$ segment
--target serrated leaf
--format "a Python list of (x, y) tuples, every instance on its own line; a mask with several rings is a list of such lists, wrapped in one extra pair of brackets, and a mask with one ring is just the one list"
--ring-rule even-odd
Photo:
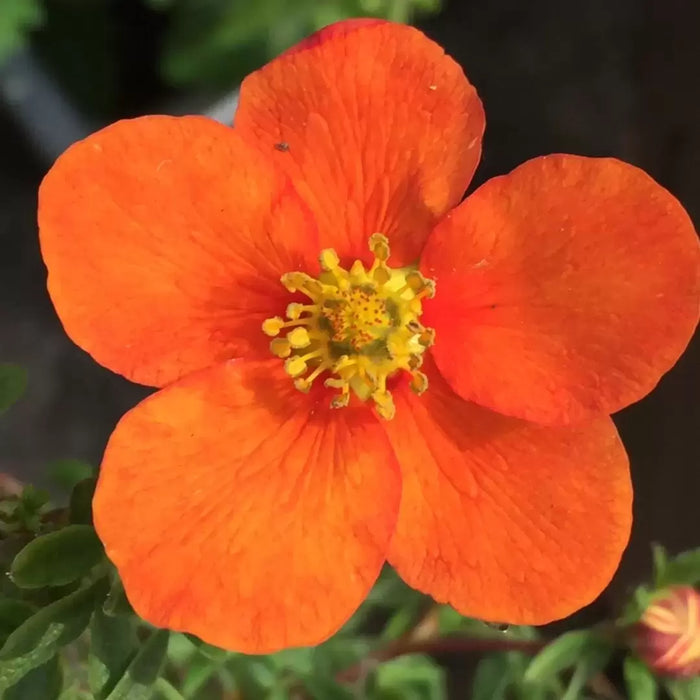
[(58, 656), (54, 656), (52, 659), (27, 673), (20, 681), (5, 691), (2, 700), (58, 700), (61, 694), (63, 682), (63, 674)]
[(90, 625), (90, 649), (88, 659), (88, 680), (91, 691), (96, 699), (100, 699), (109, 694), (126, 671), (128, 666), (138, 650), (139, 642), (136, 634), (134, 617), (109, 617), (99, 608), (94, 612)]
[(657, 587), (662, 588), (673, 585), (690, 585), (694, 586), (700, 583), (700, 548), (684, 552), (673, 558), (667, 561), (662, 573), (657, 580)]
[(70, 525), (57, 531), (36, 538), (17, 554), (10, 569), (12, 581), (21, 588), (34, 588), (65, 585), (79, 579), (104, 559), (104, 549), (93, 528), (88, 525)]
[(106, 587), (104, 581), (98, 581), (90, 587), (78, 590), (42, 609), (24, 622), (10, 635), (0, 651), (0, 691), (14, 684), (31, 670), (50, 660), (62, 646), (71, 642), (79, 636), (87, 626), (96, 601), (103, 595)]
[(74, 487), (71, 493), (69, 508), (70, 514), (70, 521), (75, 524), (79, 524), (92, 525), (92, 502), (97, 482), (96, 478), (92, 477), (79, 482)]
[(656, 700), (658, 692), (657, 682), (654, 676), (645, 664), (640, 660), (632, 656), (627, 656), (624, 661), (623, 667), (625, 682), (627, 689), (629, 700)]
[[(6, 412), (24, 393), (27, 387), (28, 379), (26, 370), (18, 365), (5, 363), (0, 364), (0, 415)], [(3, 48), (0, 45), (0, 61), (2, 58), (1, 53)], [(0, 18), (0, 26), (4, 20)]]
[(575, 666), (591, 648), (596, 644), (597, 638), (591, 630), (578, 630), (565, 633), (550, 643), (533, 658), (525, 673), (524, 680), (531, 683), (542, 683), (566, 669)]
[(510, 684), (509, 663), (505, 654), (496, 654), (498, 655), (487, 656), (480, 661), (477, 667), (472, 685), (472, 700), (505, 700), (507, 691)]
[(106, 700), (147, 700), (152, 697), (155, 682), (159, 676), (165, 661), (167, 650), (169, 634), (168, 630), (155, 630), (135, 656), (111, 692), (106, 696)]

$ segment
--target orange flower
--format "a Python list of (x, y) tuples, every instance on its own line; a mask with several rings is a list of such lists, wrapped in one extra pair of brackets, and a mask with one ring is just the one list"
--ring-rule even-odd
[(594, 599), (610, 580), (629, 536), (632, 498), (627, 459), (609, 414), (644, 396), (676, 361), (697, 325), (700, 251), (693, 226), (680, 204), (642, 171), (616, 160), (560, 155), (537, 158), (485, 184), (459, 204), (479, 160), (484, 122), (481, 101), (457, 64), (416, 29), (386, 22), (352, 21), (327, 27), (244, 80), (233, 130), (202, 117), (149, 117), (116, 123), (68, 149), (47, 175), (40, 190), (39, 222), (51, 296), (68, 335), (99, 362), (135, 381), (163, 388), (125, 415), (108, 442), (94, 504), (95, 524), (136, 611), (153, 624), (191, 632), (213, 644), (250, 653), (315, 643), (334, 633), (362, 601), (387, 559), (408, 583), (471, 616), (514, 623), (542, 623), (565, 616)]

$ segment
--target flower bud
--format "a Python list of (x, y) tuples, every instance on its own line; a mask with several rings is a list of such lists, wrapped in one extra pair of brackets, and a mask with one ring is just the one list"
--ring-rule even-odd
[(682, 678), (688, 678), (700, 673), (700, 593), (690, 586), (672, 586), (660, 593), (647, 608), (633, 630), (633, 647), (638, 656), (647, 664), (650, 669), (659, 675)]

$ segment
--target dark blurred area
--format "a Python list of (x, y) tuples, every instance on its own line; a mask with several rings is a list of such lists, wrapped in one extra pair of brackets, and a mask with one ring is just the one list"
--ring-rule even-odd
[[(88, 2), (52, 0), (45, 3), (43, 25), (29, 37), (29, 47), (0, 68), (0, 360), (20, 363), (30, 370), (30, 387), (25, 398), (0, 421), (0, 470), (42, 485), (47, 461), (72, 456), (98, 464), (107, 437), (120, 415), (148, 392), (96, 365), (64, 336), (45, 291), (45, 272), (39, 255), (36, 226), (36, 189), (59, 144), (120, 117), (156, 111), (181, 112), (213, 104), (225, 76), (208, 74), (199, 83), (170, 55), (164, 72), (161, 56), (173, 42), (169, 17), (153, 1)], [(417, 23), (462, 64), (484, 101), (487, 117), (484, 157), (474, 184), (510, 169), (532, 156), (554, 152), (614, 156), (642, 167), (680, 199), (696, 223), (700, 218), (700, 3), (681, 0), (591, 0), (583, 3), (552, 0), (451, 0), (437, 13)], [(700, 545), (700, 461), (699, 344), (697, 340), (651, 396), (614, 417), (631, 458), (636, 494), (636, 518), (632, 540), (615, 581), (598, 602), (580, 614), (586, 620), (605, 615), (650, 568), (650, 542), (659, 541), (673, 551)], [(16, 80), (29, 58), (58, 96), (58, 102), (29, 102), (26, 110), (16, 108), (33, 86)], [(238, 37), (237, 63), (228, 78), (264, 59), (264, 46)], [(64, 122), (49, 107), (72, 104), (77, 119)], [(201, 59), (208, 72), (215, 60), (209, 54)]]

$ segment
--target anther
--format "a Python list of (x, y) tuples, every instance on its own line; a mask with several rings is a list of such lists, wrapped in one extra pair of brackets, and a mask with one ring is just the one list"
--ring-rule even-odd
[(286, 358), (290, 356), (291, 352), (291, 346), (286, 338), (274, 338), (270, 343), (270, 349), (272, 353), (276, 356), (280, 358)]
[(287, 334), (287, 339), (292, 348), (298, 349), (307, 347), (312, 343), (307, 330), (303, 327), (297, 327)]
[(333, 271), (339, 267), (339, 258), (335, 250), (331, 248), (321, 251), (319, 258), (319, 263), (321, 268), (326, 271)]
[(386, 284), (392, 276), (386, 266), (380, 265), (374, 270), (373, 274), (373, 278), (380, 286)]
[(410, 384), (410, 388), (418, 395), (423, 394), (427, 390), (428, 386), (428, 377), (424, 373), (416, 371), (412, 375)]
[(380, 233), (373, 233), (369, 239), (369, 248), (374, 255), (379, 261), (384, 262), (390, 257), (390, 250), (387, 237)]
[(281, 281), (287, 290), (293, 293), (298, 291), (303, 293), (315, 302), (323, 293), (323, 285), (317, 280), (304, 273), (298, 272), (290, 272), (282, 275)]
[(339, 392), (329, 400), (333, 409), (349, 406), (352, 391), (361, 401), (373, 401), (377, 414), (386, 419), (394, 418), (395, 405), (387, 386), (387, 379), (401, 372), (409, 373), (411, 389), (419, 394), (427, 389), (428, 378), (420, 371), (425, 349), (434, 341), (434, 330), (425, 328), (420, 322), (422, 307), (421, 299), (434, 294), (434, 283), (416, 270), (396, 270), (387, 266), (390, 250), (387, 238), (378, 232), (370, 237), (369, 246), (374, 256), (373, 264), (367, 268), (358, 259), (347, 269), (341, 266), (337, 253), (331, 249), (323, 250), (319, 256), (320, 274), (317, 279), (296, 270), (281, 276), (282, 284), (291, 292), (302, 292), (311, 300), (306, 303), (292, 302), (286, 308), (286, 319), (277, 316), (263, 322), (263, 331), (274, 338), (269, 342), (272, 353), (284, 360), (284, 366), (299, 391), (308, 392), (316, 378), (327, 372), (322, 379), (324, 386)]
[(284, 326), (286, 321), (280, 317), (273, 317), (265, 320), (262, 325), (262, 329), (265, 334), (272, 337), (278, 335)]
[(424, 328), (421, 333), (418, 339), (419, 343), (424, 347), (429, 347), (434, 345), (435, 339), (436, 334), (434, 328)]
[(286, 314), (287, 318), (294, 320), (298, 319), (303, 312), (308, 311), (312, 311), (315, 307), (312, 305), (305, 305), (297, 302), (293, 302), (288, 305), (286, 310)]
[(347, 407), (350, 400), (349, 387), (346, 383), (342, 388), (342, 393), (336, 396), (332, 399), (330, 403), (330, 407), (335, 409)]
[(297, 377), (305, 372), (307, 368), (306, 362), (303, 358), (298, 356), (288, 358), (284, 364), (284, 368), (287, 373), (288, 374), (293, 377)]

